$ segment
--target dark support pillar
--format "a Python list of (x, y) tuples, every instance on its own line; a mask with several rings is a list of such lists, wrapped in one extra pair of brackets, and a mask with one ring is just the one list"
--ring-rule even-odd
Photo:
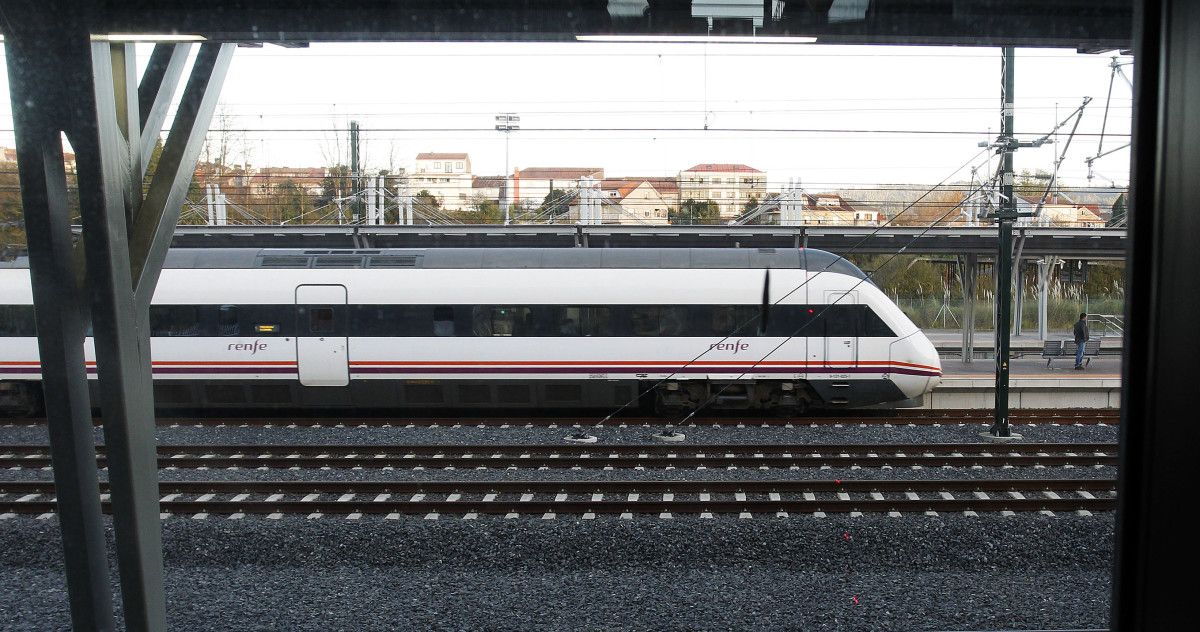
[(958, 258), (960, 284), (963, 293), (962, 344), (961, 358), (964, 363), (971, 363), (974, 355), (975, 309), (978, 272), (978, 255), (969, 254)]
[(1187, 578), (1193, 576), (1198, 545), (1191, 514), (1198, 502), (1200, 424), (1196, 423), (1197, 361), (1200, 351), (1195, 322), (1200, 309), (1200, 248), (1196, 247), (1200, 228), (1200, 192), (1196, 176), (1200, 153), (1200, 2), (1179, 0), (1150, 0), (1134, 3), (1136, 69), (1134, 90), (1133, 163), (1129, 219), (1129, 255), (1124, 352), (1116, 559), (1112, 619), (1113, 630), (1150, 632), (1189, 629), (1195, 625), (1195, 586)]
[[(143, 179), (186, 57), (186, 46), (157, 46), (143, 81), (138, 83), (133, 45), (93, 41), (82, 17), (52, 0), (15, 5), (6, 15), (5, 34), (24, 209), (28, 229), (34, 299), (58, 501), (74, 627), (81, 630), (112, 629), (113, 611), (98, 488), (84, 349), (87, 317), (92, 321), (124, 620), (129, 631), (166, 629), (150, 348), (148, 333), (148, 306), (235, 45), (205, 43), (198, 54), (147, 194), (143, 197)], [(75, 243), (68, 210), (60, 135), (66, 134), (76, 155), (83, 242)]]
[(1007, 437), (1011, 435), (1009, 424), (1009, 369), (1012, 267), (1012, 228), (1017, 216), (1016, 201), (1014, 195), (1013, 152), (1016, 148), (1013, 123), (1015, 74), (1015, 48), (1005, 47), (1003, 51), (1003, 75), (1001, 153), (1001, 202), (996, 218), (999, 234), (995, 281), (997, 309), (995, 357), (996, 375), (994, 422), (989, 432), (994, 436)]
[(83, 43), (79, 46), (90, 46), (92, 78), (80, 88), (75, 129), (69, 136), (76, 153), (88, 289), (90, 294), (102, 416), (108, 461), (114, 527), (126, 624), (132, 630), (165, 630), (165, 606), (162, 589), (161, 529), (159, 513), (153, 401), (150, 379), (149, 351), (139, 344), (128, 247), (128, 211), (125, 194), (133, 171), (128, 161), (129, 151), (118, 122), (113, 70), (107, 43)]
[(112, 601), (97, 476), (95, 442), (84, 355), (85, 322), (82, 295), (72, 257), (72, 234), (60, 133), (70, 126), (72, 79), (90, 81), (90, 77), (58, 77), (59, 65), (83, 68), (87, 57), (80, 55), (79, 42), (87, 45), (86, 33), (76, 33), (76, 46), (64, 40), (46, 41), (31, 33), (8, 31), (5, 44), (23, 207), (25, 217), (46, 412), (48, 420), (58, 515), (62, 531), (66, 576), (73, 628), (77, 630), (111, 630), (114, 626)]

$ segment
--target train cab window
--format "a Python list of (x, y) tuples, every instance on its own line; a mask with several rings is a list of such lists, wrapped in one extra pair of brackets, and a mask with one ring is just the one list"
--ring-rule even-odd
[(313, 307), (309, 309), (309, 332), (313, 334), (332, 334), (335, 330), (334, 309), (331, 307)]
[(447, 306), (436, 306), (433, 310), (433, 332), (435, 336), (444, 337), (451, 337), (455, 336), (455, 327), (454, 308)]
[(237, 306), (231, 305), (221, 305), (218, 309), (218, 334), (221, 336), (238, 336), (240, 331)]

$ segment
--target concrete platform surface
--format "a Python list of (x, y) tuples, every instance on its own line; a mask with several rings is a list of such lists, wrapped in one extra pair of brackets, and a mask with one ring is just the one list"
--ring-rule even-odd
[[(944, 353), (947, 351), (960, 352), (962, 343), (962, 333), (960, 329), (927, 329), (923, 331), (939, 351)], [(1036, 331), (1010, 337), (1010, 346), (1015, 351), (1027, 352), (1034, 351), (1040, 354), (1043, 344)], [(984, 350), (991, 351), (994, 347), (994, 333), (990, 330), (976, 330), (974, 344), (976, 351)], [(1122, 347), (1122, 338), (1113, 336), (1101, 337), (1101, 354), (1117, 353)], [(1048, 340), (1070, 340), (1070, 332), (1065, 331), (1061, 332), (1051, 331)]]
[[(1010, 408), (1119, 408), (1121, 387), (1120, 375), (1121, 363), (1119, 357), (1094, 357), (1084, 371), (1073, 370), (1073, 358), (1054, 360), (1048, 368), (1045, 360), (1038, 358), (1020, 358), (1010, 361)], [(935, 409), (951, 409), (966, 408), (993, 409), (995, 401), (995, 364), (993, 360), (977, 358), (967, 364), (957, 357), (942, 357), (943, 378), (940, 385), (924, 398), (923, 407)]]

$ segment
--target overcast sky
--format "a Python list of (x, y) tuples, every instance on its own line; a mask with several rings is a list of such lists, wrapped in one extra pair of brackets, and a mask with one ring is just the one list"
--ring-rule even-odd
[[(505, 170), (505, 137), (493, 129), (495, 113), (516, 112), (523, 128), (509, 137), (508, 167), (602, 166), (608, 175), (673, 175), (699, 162), (745, 163), (768, 173), (770, 189), (797, 177), (809, 190), (856, 184), (937, 183), (979, 153), (978, 143), (992, 138), (999, 129), (1000, 49), (970, 48), (735, 44), (521, 43), (413, 44), (314, 44), (310, 49), (238, 48), (224, 89), (214, 130), (222, 127), (234, 161), (260, 166), (317, 166), (349, 161), (346, 126), (351, 119), (361, 123), (366, 166), (393, 169), (410, 165), (418, 151), (469, 152), (476, 175), (500, 174)], [(1096, 152), (1110, 78), (1110, 55), (1083, 55), (1055, 49), (1019, 49), (1017, 58), (1016, 129), (1030, 138), (1045, 133), (1089, 96), (1093, 97), (1060, 172), (1068, 185), (1087, 184), (1084, 158)], [(1131, 88), (1119, 77), (1113, 86), (1105, 149), (1128, 142)], [(1097, 162), (1095, 185), (1127, 183), (1129, 153), (1125, 149)], [(1050, 146), (1018, 152), (1017, 169), (1050, 168), (1058, 149)], [(12, 146), (10, 103), (0, 106), (3, 145)]]

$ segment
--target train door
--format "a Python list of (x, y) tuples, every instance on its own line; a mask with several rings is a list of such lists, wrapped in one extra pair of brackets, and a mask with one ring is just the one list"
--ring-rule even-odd
[(349, 384), (347, 325), (347, 291), (343, 285), (298, 285), (295, 293), (297, 358), (299, 381), (303, 386), (345, 386)]
[(856, 292), (826, 291), (826, 304), (829, 308), (823, 316), (825, 336), (825, 367), (829, 369), (846, 367), (857, 361), (857, 322), (853, 309), (838, 309), (847, 306), (856, 305)]

